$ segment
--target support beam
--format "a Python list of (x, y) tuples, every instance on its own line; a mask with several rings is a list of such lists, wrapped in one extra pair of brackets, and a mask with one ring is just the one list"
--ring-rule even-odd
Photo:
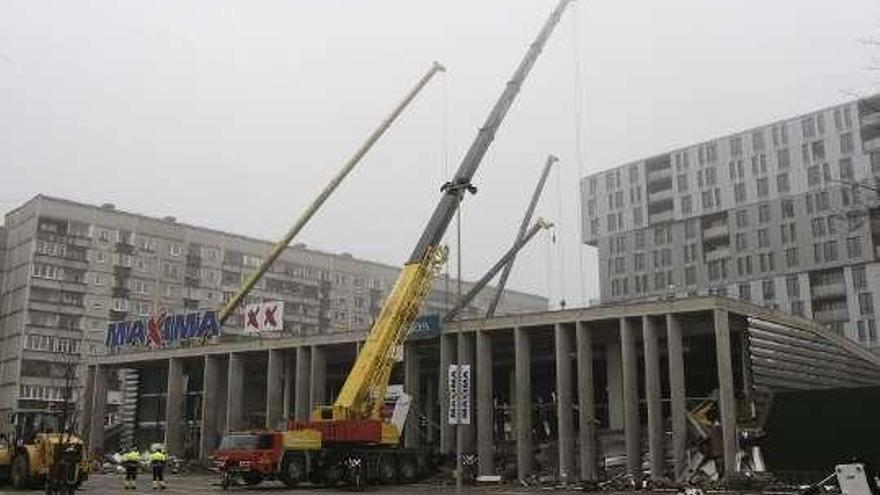
[(199, 458), (203, 463), (208, 461), (210, 456), (219, 445), (221, 431), (219, 418), (221, 414), (220, 404), (226, 392), (220, 387), (222, 380), (221, 376), (223, 371), (221, 357), (207, 354), (204, 358), (203, 373), (203, 398), (201, 420), (202, 424), (199, 448)]
[(164, 443), (169, 454), (182, 456), (184, 447), (184, 417), (183, 419), (185, 401), (183, 388), (184, 384), (183, 362), (182, 358), (169, 358), (168, 365), (167, 393), (165, 417), (166, 422)]
[(432, 450), (437, 444), (438, 438), (436, 426), (441, 421), (437, 414), (439, 407), (437, 401), (437, 393), (439, 386), (433, 376), (428, 376), (426, 380), (426, 385), (424, 389), (425, 395), (425, 412), (427, 419), (426, 442)]
[(284, 389), (283, 396), (282, 415), (285, 422), (293, 417), (293, 406), (295, 386), (294, 384), (295, 370), (295, 351), (289, 349), (284, 351)]
[(90, 421), (89, 448), (91, 455), (99, 457), (104, 454), (104, 419), (106, 415), (107, 387), (107, 374), (108, 370), (99, 365), (95, 365), (95, 377), (94, 394)]
[(295, 418), (299, 421), (307, 421), (310, 416), (310, 382), (311, 360), (311, 351), (310, 347), (302, 346), (296, 348), (296, 363), (295, 386)]
[[(472, 381), (469, 391), (469, 401), (472, 406), (470, 424), (460, 425), (457, 430), (461, 436), (461, 441), (460, 446), (462, 454), (473, 454), (476, 449), (476, 432), (473, 407), (474, 401), (474, 385)], [(474, 364), (475, 341), (473, 333), (460, 333), (458, 340), (458, 356), (459, 364), (466, 364), (471, 365), (471, 376), (473, 376)]]
[(476, 393), (477, 397), (476, 404), (478, 469), (479, 475), (494, 475), (496, 470), (494, 460), (495, 451), (494, 438), (493, 373), (492, 338), (490, 333), (485, 331), (478, 331), (476, 337), (476, 364), (477, 368), (476, 377)]
[(640, 444), (641, 434), (639, 407), (638, 372), (638, 355), (636, 345), (637, 338), (634, 323), (627, 318), (620, 318), (621, 351), (624, 411), (625, 444), (627, 471), (636, 481), (641, 480), (641, 448)]
[(284, 388), (283, 375), (284, 359), (283, 350), (279, 349), (273, 349), (268, 351), (266, 375), (266, 422), (265, 427), (268, 429), (276, 429), (282, 421), (283, 411)]
[(591, 330), (585, 322), (577, 322), (576, 331), (579, 422), (580, 468), (580, 475), (581, 481), (596, 481), (598, 477), (598, 460), (595, 409), (595, 398), (593, 368), (593, 336)]
[(557, 434), (559, 469), (558, 478), (563, 485), (577, 478), (574, 471), (574, 435), (572, 394), (573, 390), (571, 356), (571, 342), (570, 329), (566, 328), (560, 323), (556, 323), (554, 327), (555, 347), (556, 381), (557, 407)]
[(92, 418), (92, 412), (94, 400), (95, 384), (95, 379), (96, 365), (86, 365), (85, 385), (81, 396), (80, 403), (82, 406), (81, 413), (80, 429), (78, 433), (81, 439), (88, 441), (91, 427), (91, 423), (88, 418)]
[(515, 366), (516, 386), (516, 407), (515, 411), (516, 419), (516, 438), (517, 472), (518, 479), (523, 482), (531, 475), (533, 463), (532, 442), (532, 402), (531, 379), (531, 346), (530, 337), (527, 330), (521, 327), (515, 327), (514, 332)]
[(624, 430), (624, 399), (623, 395), (622, 366), (621, 346), (619, 341), (607, 343), (605, 349), (606, 376), (607, 378), (606, 389), (608, 401), (609, 430)]
[(311, 352), (311, 377), (310, 396), (311, 410), (318, 406), (327, 405), (326, 388), (326, 348), (318, 345), (313, 345)]
[(736, 407), (734, 393), (733, 374), (730, 339), (729, 315), (727, 311), (716, 309), (714, 313), (714, 326), (716, 349), (716, 358), (718, 370), (719, 396), (724, 453), (724, 472), (726, 477), (736, 473), (736, 467), (735, 463), (737, 447), (736, 436)]
[(647, 407), (647, 420), (650, 461), (650, 475), (652, 479), (659, 479), (664, 475), (665, 461), (664, 436), (661, 397), (659, 345), (658, 332), (654, 318), (650, 316), (642, 316), (642, 332), (644, 359), (645, 392)]
[(455, 358), (455, 335), (440, 335), (440, 365), (438, 385), (438, 396), (440, 400), (440, 416), (439, 420), (440, 432), (440, 455), (452, 454), (455, 450), (455, 432), (453, 426), (449, 424), (450, 404), (448, 377), (449, 367)]
[(233, 431), (241, 430), (243, 427), (243, 417), (245, 357), (241, 354), (237, 353), (229, 353), (229, 359), (227, 381), (227, 412), (226, 431)]
[(686, 450), (687, 446), (687, 419), (685, 374), (681, 322), (675, 314), (666, 314), (667, 340), (669, 360), (670, 407), (672, 422), (672, 440), (674, 471), (674, 479), (678, 479), (684, 472), (687, 466)]
[(407, 418), (404, 425), (404, 446), (407, 448), (416, 448), (420, 445), (419, 438), (419, 413), (423, 406), (421, 399), (419, 383), (419, 360), (416, 346), (411, 342), (407, 342), (404, 348), (404, 391), (411, 396), (412, 400)]

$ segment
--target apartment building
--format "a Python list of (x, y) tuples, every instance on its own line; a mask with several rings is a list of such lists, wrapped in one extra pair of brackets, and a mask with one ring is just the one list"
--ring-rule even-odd
[[(171, 217), (157, 218), (118, 210), (112, 205), (96, 206), (40, 195), (5, 215), (5, 227), (0, 230), (0, 384), (0, 415), (10, 411), (41, 412), (53, 409), (65, 399), (64, 360), (74, 356), (80, 364), (106, 352), (104, 340), (108, 322), (165, 311), (220, 308), (258, 266), (272, 245), (266, 241), (181, 223)], [(331, 254), (296, 245), (286, 250), (245, 301), (284, 300), (283, 333), (290, 336), (361, 330), (369, 326), (398, 274), (399, 268), (356, 258), (350, 254)], [(504, 312), (547, 310), (546, 298), (507, 290), (501, 307)], [(440, 313), (454, 304), (456, 285), (440, 278), (423, 308), (426, 313)], [(224, 333), (233, 333), (242, 327), (241, 309), (227, 320)], [(470, 307), (471, 315), (486, 307), (492, 292), (486, 290)], [(120, 390), (120, 384), (110, 383), (110, 389)]]
[(581, 179), (582, 242), (599, 248), (602, 302), (712, 294), (742, 299), (812, 318), (865, 345), (878, 346), (875, 312), (880, 286), (880, 203), (874, 188), (880, 173), (880, 94), (680, 148), (613, 168)]

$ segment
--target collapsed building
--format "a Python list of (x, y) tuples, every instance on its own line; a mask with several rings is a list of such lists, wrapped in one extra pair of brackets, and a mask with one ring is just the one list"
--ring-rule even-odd
[[(451, 455), (457, 450), (446, 371), (451, 363), (470, 364), (474, 381), (469, 389), (470, 423), (461, 426), (461, 448), (477, 475), (500, 475), (525, 481), (544, 478), (559, 481), (591, 480), (618, 476), (682, 479), (695, 476), (773, 469), (771, 453), (750, 441), (759, 436), (776, 396), (799, 391), (849, 390), (880, 385), (880, 356), (810, 320), (744, 302), (718, 297), (689, 298), (522, 314), (448, 323), (439, 334), (428, 332), (411, 335), (405, 343), (402, 364), (395, 369), (392, 380), (414, 397), (404, 431), (405, 444)], [(283, 427), (287, 418), (306, 420), (313, 405), (332, 403), (366, 335), (362, 332), (256, 339), (145, 352), (98, 355), (88, 367), (85, 435), (93, 452), (114, 448), (103, 443), (107, 379), (120, 370), (139, 378), (132, 388), (137, 395), (135, 438), (140, 442), (164, 441), (175, 454), (207, 460), (224, 431)], [(717, 435), (718, 457), (695, 448), (703, 435)]]

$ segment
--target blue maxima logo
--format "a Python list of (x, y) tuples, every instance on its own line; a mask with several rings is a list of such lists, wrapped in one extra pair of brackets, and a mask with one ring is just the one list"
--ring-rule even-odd
[(215, 310), (206, 310), (173, 315), (163, 313), (145, 318), (109, 323), (107, 330), (105, 344), (108, 348), (115, 350), (124, 347), (146, 347), (157, 349), (172, 347), (187, 342), (198, 339), (203, 339), (220, 335), (221, 329)]

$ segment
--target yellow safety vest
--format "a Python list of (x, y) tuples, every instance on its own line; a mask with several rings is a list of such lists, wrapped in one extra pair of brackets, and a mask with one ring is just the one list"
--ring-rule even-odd
[(140, 455), (137, 451), (133, 450), (126, 453), (123, 457), (123, 461), (126, 462), (136, 462), (140, 460)]
[(150, 456), (150, 460), (152, 464), (154, 464), (165, 463), (167, 458), (165, 454), (164, 453), (160, 451), (155, 451), (157, 452), (153, 452)]

